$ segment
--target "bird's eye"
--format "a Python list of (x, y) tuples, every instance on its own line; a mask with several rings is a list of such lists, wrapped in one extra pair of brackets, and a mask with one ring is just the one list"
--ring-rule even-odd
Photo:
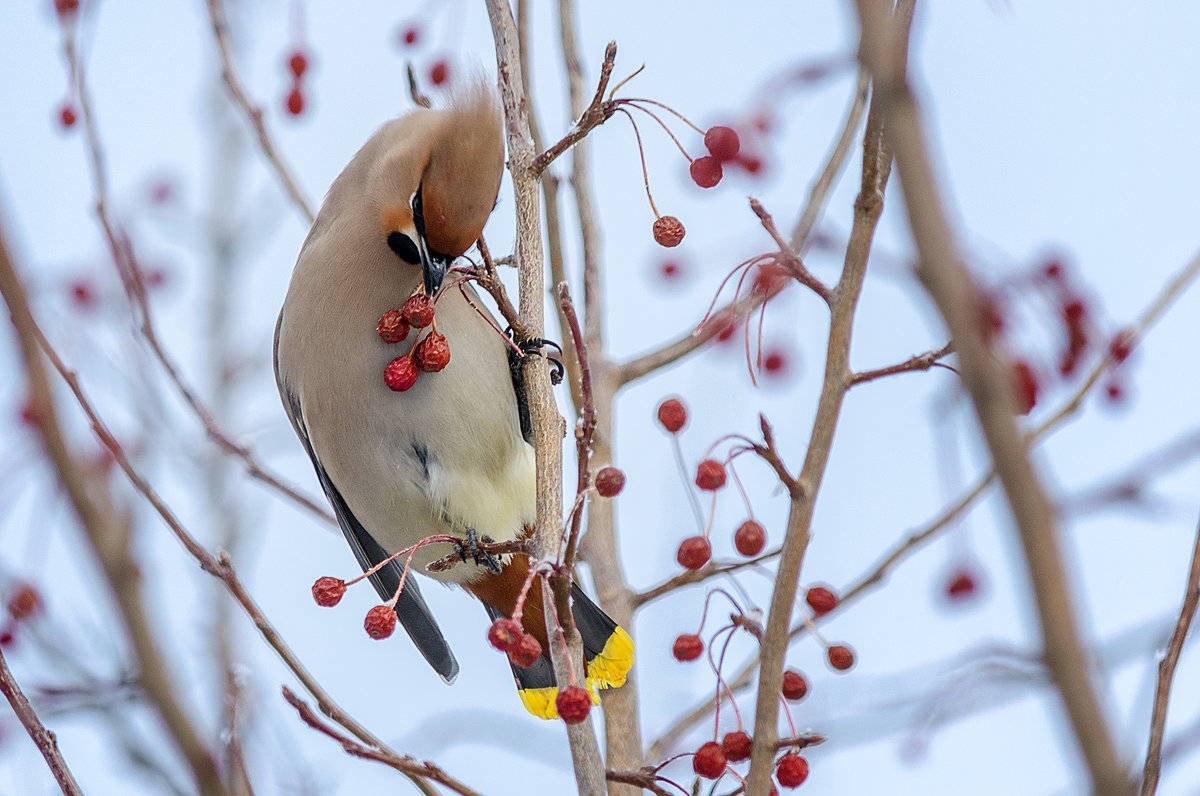
[(408, 235), (398, 232), (393, 232), (388, 235), (387, 241), (388, 245), (396, 255), (406, 262), (412, 265), (418, 265), (420, 262), (420, 257), (418, 249), (415, 243)]

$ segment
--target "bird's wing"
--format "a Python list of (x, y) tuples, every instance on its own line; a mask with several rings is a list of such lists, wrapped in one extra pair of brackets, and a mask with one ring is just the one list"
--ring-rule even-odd
[[(305, 425), (299, 399), (281, 382), (278, 387), (285, 398), (285, 408), (301, 441), (313, 464), (322, 487), (332, 505), (339, 524), (361, 567), (365, 571), (387, 558), (388, 554), (364, 528), (347, 505), (340, 492), (314, 454)], [(395, 607), (400, 622), (422, 655), (445, 682), (453, 683), (459, 673), (459, 665), (438, 625), (422, 596), (416, 578), (408, 577)], [(403, 573), (402, 565), (394, 560), (369, 577), (383, 600), (390, 600), (398, 587)]]

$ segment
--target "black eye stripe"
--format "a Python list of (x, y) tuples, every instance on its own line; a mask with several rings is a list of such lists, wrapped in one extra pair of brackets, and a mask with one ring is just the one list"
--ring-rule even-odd
[(393, 232), (388, 235), (387, 241), (388, 245), (396, 255), (406, 262), (412, 265), (418, 265), (420, 262), (420, 257), (418, 249), (415, 243), (408, 235), (398, 232)]

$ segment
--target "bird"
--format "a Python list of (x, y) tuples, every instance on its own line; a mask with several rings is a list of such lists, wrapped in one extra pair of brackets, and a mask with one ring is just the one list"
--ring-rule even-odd
[[(274, 368), (282, 403), (358, 562), (364, 571), (433, 534), (460, 537), (463, 565), (428, 574), (424, 567), (447, 552), (433, 544), (415, 550), (408, 573), (402, 555), (369, 577), (385, 601), (403, 584), (395, 608), (398, 620), (427, 662), (446, 683), (453, 683), (460, 666), (410, 572), (418, 572), (468, 592), (481, 601), (492, 621), (511, 616), (531, 565), (527, 555), (481, 556), (477, 541), (505, 542), (529, 537), (535, 520), (535, 460), (519, 357), (469, 284), (440, 291), (450, 265), (477, 241), (497, 201), (505, 160), (500, 110), (494, 92), (480, 81), (459, 90), (441, 109), (416, 109), (387, 122), (370, 137), (332, 184), (299, 253), (275, 329)], [(437, 296), (433, 327), (444, 336), (452, 355), (441, 372), (425, 373), (404, 392), (390, 390), (382, 375), (398, 351), (376, 332), (382, 316), (416, 294)], [(571, 608), (585, 648), (585, 686), (594, 704), (597, 689), (622, 686), (633, 663), (633, 642), (628, 634), (573, 583)], [(528, 668), (509, 662), (523, 705), (534, 716), (555, 718), (558, 687), (547, 653), (550, 640), (543, 617), (541, 590), (529, 589), (520, 623), (541, 644), (542, 656)]]

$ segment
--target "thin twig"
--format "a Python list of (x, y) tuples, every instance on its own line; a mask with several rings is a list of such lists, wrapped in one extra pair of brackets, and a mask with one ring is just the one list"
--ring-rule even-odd
[(1152, 796), (1156, 791), (1160, 775), (1163, 742), (1172, 685), (1177, 665), (1200, 599), (1200, 527), (1198, 527), (1195, 540), (1180, 614), (1173, 631), (1165, 654), (1158, 664), (1158, 679), (1156, 688), (1146, 760), (1138, 796)]
[(56, 735), (43, 725), (26, 697), (15, 680), (0, 648), (0, 691), (3, 692), (14, 712), (41, 753), (61, 790), (67, 796), (83, 795), (58, 747)]
[(940, 364), (940, 360), (952, 353), (954, 349), (952, 341), (939, 349), (912, 356), (901, 363), (873, 370), (859, 372), (852, 374), (850, 385), (854, 386), (888, 376), (909, 372), (926, 371)]
[(809, 271), (799, 255), (779, 233), (773, 219), (758, 199), (751, 197), (749, 201), (751, 209), (759, 219), (761, 224), (778, 246), (780, 253), (777, 264), (787, 270), (795, 279), (818, 295), (828, 306), (831, 302), (830, 289)]
[(406, 65), (406, 74), (411, 98), (416, 106), (426, 109), (431, 108), (431, 102), (428, 96), (420, 90), (412, 63), (409, 61)]
[(554, 160), (582, 139), (596, 127), (602, 124), (612, 116), (614, 109), (612, 102), (604, 100), (603, 95), (608, 85), (615, 62), (617, 46), (615, 41), (610, 41), (606, 47), (596, 91), (591, 103), (573, 124), (567, 135), (536, 157), (530, 167), (535, 176), (539, 176)]

